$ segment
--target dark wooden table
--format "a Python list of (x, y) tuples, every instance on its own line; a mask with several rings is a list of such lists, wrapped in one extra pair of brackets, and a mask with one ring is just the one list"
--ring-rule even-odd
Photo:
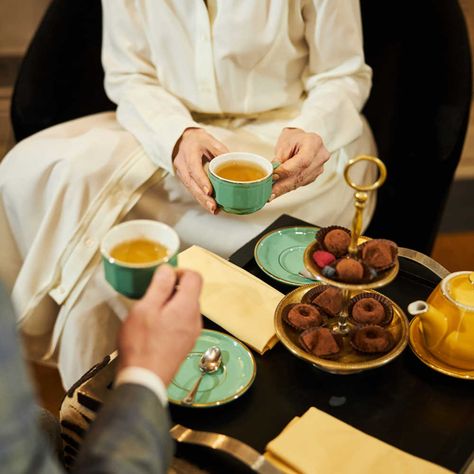
[[(222, 433), (237, 438), (263, 453), (266, 444), (278, 434), (294, 416), (300, 416), (313, 405), (364, 432), (412, 454), (439, 464), (457, 472), (464, 466), (474, 448), (474, 382), (450, 377), (430, 369), (417, 359), (408, 346), (397, 359), (378, 369), (350, 375), (334, 375), (323, 372), (293, 355), (280, 343), (263, 356), (254, 353), (257, 365), (257, 375), (253, 386), (240, 399), (220, 407), (199, 410), (174, 406), (170, 407), (173, 421), (198, 430)], [(410, 301), (426, 298), (440, 279), (422, 265), (400, 258), (400, 273), (392, 283), (380, 291), (399, 304), (405, 310)], [(206, 452), (205, 448), (179, 446), (178, 453), (209, 472), (248, 472), (221, 454)], [(254, 247), (259, 235), (231, 256), (230, 260), (284, 293), (288, 293), (294, 288), (279, 283), (266, 276), (258, 267), (253, 257)], [(309, 225), (284, 214), (261, 235), (269, 230), (292, 225)], [(223, 330), (206, 319), (205, 327)]]

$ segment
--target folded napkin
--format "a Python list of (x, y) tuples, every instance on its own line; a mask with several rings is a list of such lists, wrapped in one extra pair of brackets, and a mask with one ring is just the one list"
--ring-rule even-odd
[(282, 433), (268, 444), (265, 457), (283, 472), (291, 474), (334, 473), (343, 474), (347, 473), (384, 474), (414, 473), (421, 474), (447, 474), (451, 471), (430, 462), (409, 454), (364, 433), (317, 409), (312, 406), (301, 418), (297, 417), (289, 423)]
[(284, 295), (249, 273), (239, 267), (204, 249), (197, 246), (193, 246), (179, 254), (178, 259), (179, 267), (197, 271), (202, 275), (204, 283), (200, 301), (202, 314), (253, 348), (261, 354), (274, 346), (277, 341), (273, 322), (275, 309)]

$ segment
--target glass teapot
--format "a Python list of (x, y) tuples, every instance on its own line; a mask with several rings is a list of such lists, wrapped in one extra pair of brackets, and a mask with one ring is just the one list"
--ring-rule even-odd
[(436, 357), (442, 361), (455, 367), (468, 370), (474, 370), (474, 272), (464, 271), (450, 274), (443, 279), (433, 291), (426, 301), (415, 301), (408, 306), (409, 313), (420, 318), (423, 335), (426, 348)]

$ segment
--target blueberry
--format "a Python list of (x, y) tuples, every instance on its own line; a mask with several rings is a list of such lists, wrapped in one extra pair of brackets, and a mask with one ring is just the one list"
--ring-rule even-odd
[(328, 265), (327, 265), (322, 269), (322, 273), (325, 277), (330, 278), (334, 277), (336, 273), (336, 270), (332, 267)]

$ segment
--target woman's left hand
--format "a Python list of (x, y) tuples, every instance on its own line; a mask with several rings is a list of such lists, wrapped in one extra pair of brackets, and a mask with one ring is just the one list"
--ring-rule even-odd
[(275, 160), (282, 164), (274, 170), (274, 183), (270, 200), (299, 187), (312, 183), (324, 170), (324, 163), (330, 158), (330, 154), (325, 147), (320, 136), (314, 133), (309, 133), (297, 128), (285, 128), (282, 131), (278, 140), (275, 151)]

